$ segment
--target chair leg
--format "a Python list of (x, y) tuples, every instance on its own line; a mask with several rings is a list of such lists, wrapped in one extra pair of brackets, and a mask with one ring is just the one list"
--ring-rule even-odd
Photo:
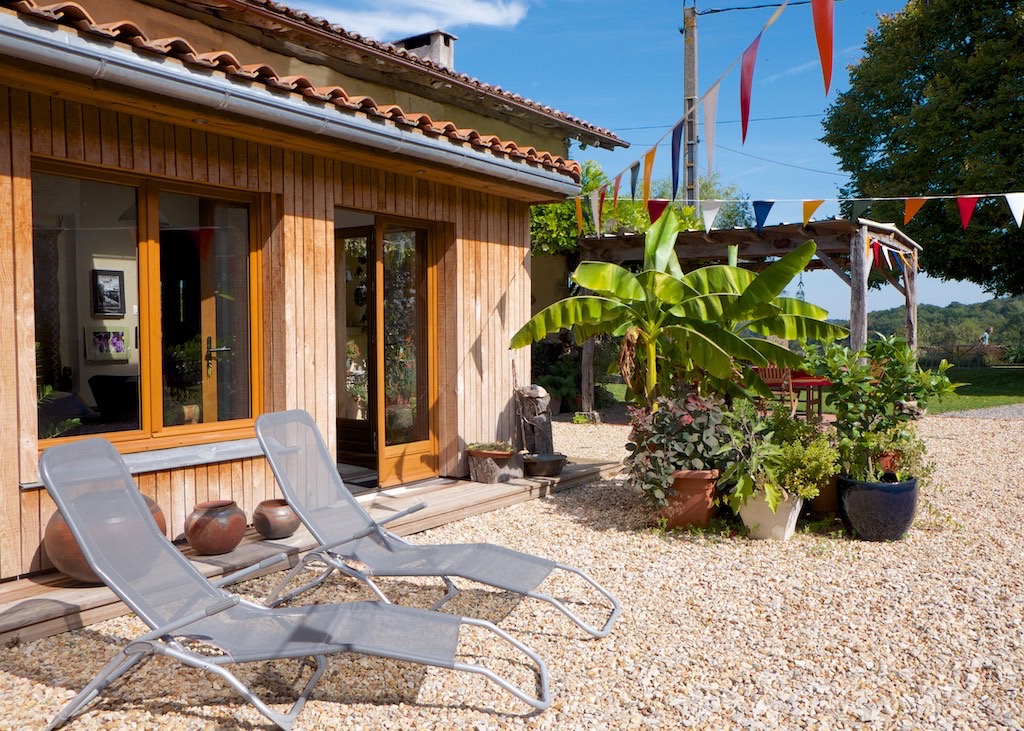
[(591, 625), (586, 622), (557, 599), (549, 595), (538, 592), (528, 592), (526, 596), (544, 601), (552, 605), (564, 614), (586, 632), (597, 638), (605, 637), (610, 633), (611, 629), (621, 612), (621, 606), (613, 595), (596, 581), (580, 569), (562, 564), (556, 564), (556, 568), (576, 574), (581, 577), (596, 591), (606, 598), (612, 607), (608, 618), (603, 626), (599, 628)]
[(448, 590), (446, 594), (431, 606), (429, 610), (437, 610), (460, 593), (461, 590), (451, 581), (449, 577), (443, 575), (442, 579), (443, 579)]
[[(275, 607), (323, 583), (336, 568), (327, 562), (325, 570), (317, 578), (282, 596), (278, 596), (309, 563), (303, 557), (274, 588), (264, 601), (264, 605), (268, 607)], [(316, 560), (323, 561), (319, 556)]]
[(132, 645), (123, 649), (103, 667), (99, 673), (58, 713), (46, 728), (46, 731), (52, 731), (62, 726), (91, 701), (104, 689), (120, 677), (144, 660), (149, 659), (152, 655), (152, 649), (130, 649), (137, 646)]

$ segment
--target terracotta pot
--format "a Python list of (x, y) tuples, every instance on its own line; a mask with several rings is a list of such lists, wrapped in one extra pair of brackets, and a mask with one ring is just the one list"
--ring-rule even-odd
[(299, 528), (300, 520), (288, 503), (283, 499), (268, 499), (259, 503), (253, 512), (253, 524), (258, 533), (266, 539), (281, 539), (292, 535)]
[(809, 511), (815, 514), (832, 517), (836, 515), (838, 511), (838, 502), (837, 483), (838, 477), (834, 475), (825, 483), (820, 486), (818, 495), (807, 501)]
[(185, 521), (185, 536), (191, 547), (200, 555), (215, 555), (230, 552), (238, 546), (244, 534), (246, 526), (246, 516), (233, 500), (216, 500), (199, 503)]
[(666, 520), (668, 529), (679, 529), (691, 527), (706, 528), (711, 520), (717, 513), (717, 507), (713, 503), (716, 483), (719, 476), (719, 470), (678, 470), (673, 473), (673, 489), (667, 498), (669, 503), (661, 509), (661, 514)]
[[(60, 572), (80, 582), (88, 584), (103, 584), (102, 580), (91, 569), (69, 529), (61, 513), (57, 511), (50, 518), (45, 528), (43, 544), (47, 557)], [(144, 495), (144, 499), (161, 533), (166, 534), (166, 521), (163, 512), (154, 500)], [(123, 531), (125, 526), (119, 520), (111, 519), (109, 527), (113, 530)]]
[(915, 517), (918, 498), (918, 483), (916, 478), (903, 482), (865, 482), (841, 476), (838, 481), (839, 493), (839, 506), (841, 517), (860, 539), (877, 541), (901, 539), (910, 528)]

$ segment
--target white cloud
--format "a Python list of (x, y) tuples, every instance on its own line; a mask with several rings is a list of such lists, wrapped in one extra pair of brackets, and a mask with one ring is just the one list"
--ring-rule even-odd
[(496, 27), (508, 27), (517, 25), (527, 14), (527, 2), (520, 0), (291, 0), (290, 6), (339, 25), (347, 30), (381, 41), (394, 40), (438, 29), (454, 32), (459, 26), (482, 25)]

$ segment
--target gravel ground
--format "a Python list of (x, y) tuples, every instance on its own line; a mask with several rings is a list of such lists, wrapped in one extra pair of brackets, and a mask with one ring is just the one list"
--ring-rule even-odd
[[(799, 533), (789, 542), (756, 542), (740, 536), (661, 535), (650, 527), (654, 519), (619, 480), (606, 481), (454, 523), (413, 538), (419, 542), (494, 541), (583, 567), (620, 597), (625, 612), (609, 637), (593, 641), (544, 603), (476, 589), (465, 592), (448, 606), (455, 613), (476, 611), (534, 647), (548, 663), (554, 700), (541, 715), (481, 679), (461, 673), (372, 658), (336, 657), (295, 729), (780, 729), (1021, 729), (1024, 722), (1024, 559), (1020, 550), (1024, 521), (1024, 434), (1019, 421), (968, 416), (958, 419), (926, 417), (919, 425), (938, 467), (936, 481), (924, 493), (916, 524), (905, 539), (895, 543), (860, 543), (835, 530)], [(263, 729), (270, 725), (230, 690), (207, 675), (155, 659), (105, 693), (70, 724), (70, 729)], [(96, 672), (125, 638), (144, 629), (136, 619), (120, 619), (0, 651), (0, 728), (39, 728)], [(555, 424), (555, 447), (574, 456), (620, 459), (626, 426)], [(276, 703), (287, 704), (296, 667), (293, 661), (242, 666), (241, 676)], [(425, 607), (440, 593), (435, 584), (402, 580), (385, 584), (401, 602)], [(310, 597), (322, 602), (367, 596), (366, 592), (338, 580)], [(459, 649), (470, 656), (491, 652), (492, 646), (473, 635)], [(515, 663), (499, 666), (529, 686), (533, 678)], [(270, 585), (265, 577), (240, 587), (257, 597)], [(557, 594), (576, 586), (551, 579), (543, 586)]]

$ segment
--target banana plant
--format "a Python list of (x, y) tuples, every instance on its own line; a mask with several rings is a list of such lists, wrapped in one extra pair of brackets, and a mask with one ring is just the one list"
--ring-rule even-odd
[(647, 231), (642, 271), (638, 275), (617, 264), (605, 262), (582, 262), (571, 276), (576, 283), (592, 293), (568, 297), (540, 311), (511, 338), (511, 348), (523, 347), (561, 329), (573, 329), (578, 342), (601, 332), (624, 337), (624, 348), (635, 348), (646, 368), (641, 393), (646, 404), (654, 404), (662, 375), (681, 373), (705, 375), (714, 389), (721, 390), (734, 380), (761, 393), (770, 393), (751, 368), (772, 363), (796, 366), (801, 357), (763, 337), (830, 340), (845, 335), (844, 329), (825, 323), (826, 310), (779, 295), (813, 257), (816, 246), (810, 241), (757, 274), (734, 266), (708, 266), (684, 274), (674, 248), (680, 228), (678, 220), (668, 211)]

